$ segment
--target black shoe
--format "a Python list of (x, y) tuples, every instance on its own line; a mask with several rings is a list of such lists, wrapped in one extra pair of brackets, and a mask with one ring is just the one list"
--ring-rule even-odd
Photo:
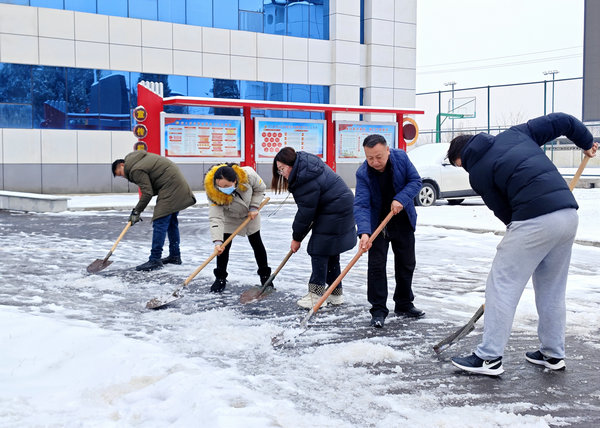
[(413, 307), (407, 310), (395, 310), (395, 314), (399, 316), (402, 316), (412, 318), (419, 318), (424, 316), (425, 312), (421, 310), (420, 310), (413, 306)]
[(227, 280), (225, 279), (216, 278), (210, 289), (211, 292), (216, 293), (220, 293), (225, 289)]
[(381, 316), (373, 316), (370, 323), (371, 326), (377, 328), (383, 328), (385, 321), (385, 317)]
[(465, 357), (451, 357), (452, 364), (461, 369), (469, 372), (494, 376), (501, 375), (504, 371), (502, 364), (502, 357), (498, 357), (492, 360), (484, 360), (480, 358), (474, 353), (472, 355)]
[(164, 258), (161, 260), (163, 264), (173, 264), (180, 265), (182, 264), (181, 257), (179, 256), (175, 256), (169, 255), (168, 257)]
[(163, 264), (161, 260), (152, 260), (152, 259), (147, 262), (143, 264), (139, 265), (135, 268), (138, 271), (151, 271), (161, 269), (163, 268)]
[[(261, 285), (264, 285), (270, 277), (270, 275), (266, 276), (262, 275), (260, 277), (260, 281)], [(270, 285), (272, 285), (273, 281), (272, 280)]]
[(565, 368), (565, 364), (564, 359), (546, 357), (539, 350), (534, 352), (526, 352), (526, 360), (531, 363), (544, 366), (549, 369), (554, 370), (560, 370)]

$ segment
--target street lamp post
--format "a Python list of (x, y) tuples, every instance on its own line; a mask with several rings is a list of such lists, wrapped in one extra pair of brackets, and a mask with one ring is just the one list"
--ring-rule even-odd
[(552, 91), (551, 112), (554, 113), (554, 99), (555, 89), (554, 85), (555, 81), (555, 75), (559, 73), (559, 71), (557, 70), (547, 70), (549, 71), (544, 71), (543, 74), (546, 75), (546, 76), (551, 74), (552, 76)]
[[(452, 98), (451, 111), (448, 113), (454, 113), (454, 87), (457, 83), (454, 81), (451, 81), (444, 83), (444, 86), (451, 86), (451, 100)], [(454, 119), (450, 119), (452, 120), (452, 128), (451, 139), (455, 138), (454, 137)]]

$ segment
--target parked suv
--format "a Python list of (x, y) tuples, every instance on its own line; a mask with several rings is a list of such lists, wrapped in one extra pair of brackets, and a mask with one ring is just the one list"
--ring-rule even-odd
[(416, 168), (422, 179), (423, 185), (415, 199), (416, 206), (430, 206), (434, 204), (437, 199), (446, 199), (450, 205), (457, 205), (464, 201), (467, 196), (478, 196), (469, 184), (468, 173), (462, 168), (452, 166), (449, 162), (446, 155), (449, 147), (449, 143), (435, 143), (419, 146), (408, 152), (408, 156)]

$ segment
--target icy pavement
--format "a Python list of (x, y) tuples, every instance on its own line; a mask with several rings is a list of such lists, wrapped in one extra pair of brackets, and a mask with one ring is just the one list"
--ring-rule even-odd
[[(505, 374), (496, 378), (464, 374), (448, 362), (451, 355), (470, 353), (480, 337), (482, 321), (470, 335), (437, 357), (431, 346), (465, 323), (483, 302), (485, 280), (502, 228), (477, 198), (461, 206), (440, 205), (419, 210), (417, 237), (417, 267), (414, 281), (415, 305), (428, 313), (423, 319), (412, 321), (390, 315), (383, 330), (369, 329), (369, 307), (366, 301), (366, 256), (362, 257), (343, 281), (346, 303), (339, 308), (323, 307), (310, 322), (308, 330), (282, 349), (271, 347), (271, 337), (283, 332), (290, 337), (302, 331), (299, 326), (306, 312), (296, 308), (295, 300), (304, 295), (311, 265), (304, 246), (291, 258), (274, 282), (278, 291), (259, 303), (240, 305), (239, 294), (258, 282), (252, 251), (245, 237), (235, 238), (231, 251), (228, 288), (221, 296), (209, 293), (214, 261), (192, 281), (183, 298), (164, 310), (146, 311), (145, 302), (178, 288), (192, 271), (209, 256), (213, 248), (208, 236), (207, 207), (194, 207), (179, 214), (184, 264), (149, 273), (136, 272), (133, 267), (147, 259), (151, 238), (150, 217), (130, 229), (111, 258), (114, 263), (99, 274), (90, 275), (84, 270), (93, 260), (104, 257), (124, 226), (131, 204), (120, 211), (84, 211), (49, 214), (0, 213), (0, 326), (0, 427), (371, 427), (596, 426), (600, 420), (600, 311), (600, 253), (597, 222), (600, 190), (575, 190), (581, 205), (578, 239), (587, 244), (574, 247), (567, 294), (567, 370), (554, 373), (525, 362), (524, 351), (536, 349), (536, 314), (531, 285), (527, 287), (518, 309), (504, 361)], [(262, 233), (273, 269), (288, 252), (294, 205), (273, 203), (264, 209)], [(342, 269), (356, 252), (352, 250), (342, 255)]]

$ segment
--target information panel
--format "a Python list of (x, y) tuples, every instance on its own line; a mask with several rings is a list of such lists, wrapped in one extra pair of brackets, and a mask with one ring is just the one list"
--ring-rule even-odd
[(243, 147), (243, 126), (241, 117), (221, 116), (207, 116), (163, 113), (161, 115), (161, 133), (163, 137), (161, 143), (161, 154), (176, 161), (195, 162), (218, 161), (234, 161), (238, 162), (244, 159)]
[(255, 136), (256, 158), (257, 162), (264, 162), (272, 160), (279, 150), (284, 147), (291, 147), (298, 151), (305, 151), (316, 155), (326, 160), (325, 144), (326, 140), (325, 132), (326, 128), (326, 121), (322, 120), (278, 119), (269, 119), (255, 118)]
[(397, 123), (352, 122), (338, 121), (336, 124), (336, 162), (340, 163), (351, 163), (362, 162), (365, 158), (362, 144), (367, 135), (376, 134), (382, 135), (386, 140), (389, 147), (393, 148), (397, 146)]

